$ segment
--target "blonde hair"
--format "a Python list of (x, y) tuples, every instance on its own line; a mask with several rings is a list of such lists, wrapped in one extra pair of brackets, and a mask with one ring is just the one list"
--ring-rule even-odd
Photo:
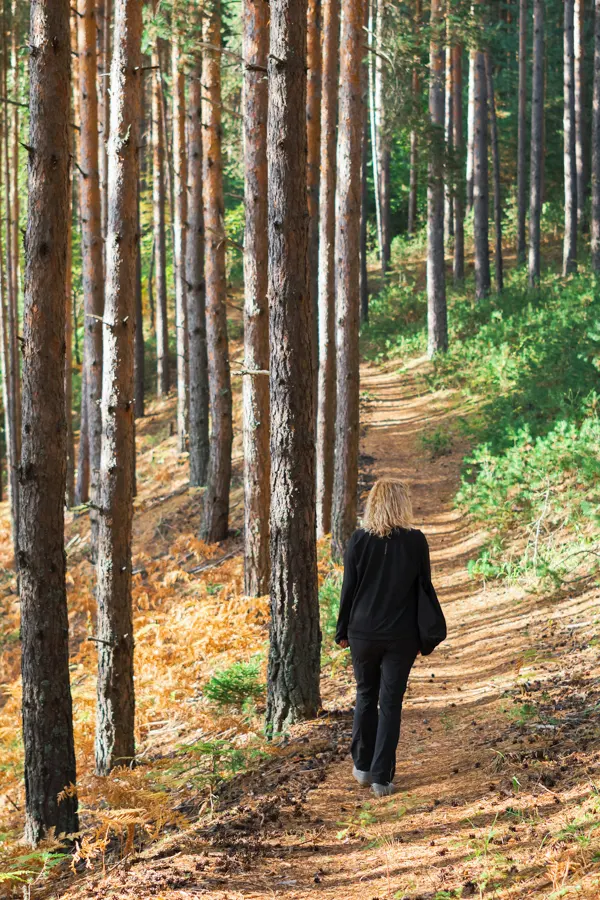
[(399, 479), (389, 478), (381, 478), (375, 482), (368, 496), (363, 522), (363, 526), (366, 531), (380, 537), (386, 537), (396, 528), (411, 529), (413, 520), (412, 505), (408, 485)]

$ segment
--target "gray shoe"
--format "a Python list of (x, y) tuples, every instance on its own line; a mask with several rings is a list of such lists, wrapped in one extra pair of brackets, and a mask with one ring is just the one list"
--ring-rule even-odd
[(390, 782), (391, 783), (385, 784), (372, 783), (371, 788), (372, 792), (378, 797), (383, 797), (391, 795), (397, 792), (398, 789), (397, 786)]
[(359, 770), (354, 765), (353, 770), (353, 775), (357, 782), (362, 786), (368, 786), (372, 784), (372, 778), (370, 772), (366, 772)]

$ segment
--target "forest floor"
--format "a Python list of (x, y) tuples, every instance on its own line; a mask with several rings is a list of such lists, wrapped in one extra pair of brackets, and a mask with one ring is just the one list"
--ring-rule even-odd
[(417, 521), (430, 539), (435, 584), (448, 617), (449, 639), (428, 659), (419, 658), (412, 673), (405, 705), (396, 779), (400, 793), (379, 801), (352, 780), (349, 750), (353, 689), (348, 654), (333, 651), (322, 671), (323, 713), (316, 721), (294, 728), (275, 753), (229, 780), (212, 797), (212, 808), (187, 827), (180, 827), (140, 851), (52, 891), (53, 898), (132, 898), (235, 900), (342, 898), (350, 900), (447, 900), (454, 897), (541, 898), (600, 897), (600, 668), (596, 641), (597, 593), (590, 591), (572, 595), (534, 591), (503, 583), (484, 584), (469, 577), (466, 566), (485, 540), (484, 532), (462, 517), (453, 504), (466, 447), (458, 438), (448, 454), (430, 458), (421, 436), (440, 422), (450, 426), (468, 411), (458, 390), (431, 391), (424, 382), (429, 363), (418, 358), (401, 367), (396, 362), (362, 367), (362, 489), (382, 474), (402, 476), (411, 483)]

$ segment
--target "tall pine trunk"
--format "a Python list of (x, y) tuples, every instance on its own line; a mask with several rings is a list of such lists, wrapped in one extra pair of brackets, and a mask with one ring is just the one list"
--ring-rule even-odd
[(431, 130), (429, 153), (427, 203), (427, 292), (428, 314), (428, 352), (430, 357), (446, 350), (448, 345), (444, 247), (444, 53), (441, 43), (441, 34), (443, 9), (441, 0), (432, 0), (431, 11), (429, 110)]
[(526, 145), (527, 133), (526, 120), (527, 98), (527, 0), (519, 0), (519, 35), (518, 68), (518, 101), (517, 172), (517, 260), (519, 264), (525, 263), (526, 253), (526, 196), (527, 190)]
[(585, 78), (584, 71), (585, 48), (584, 21), (585, 0), (574, 0), (574, 94), (575, 116), (575, 128), (577, 199), (577, 220), (579, 225), (583, 225), (587, 188), (587, 172), (585, 146), (586, 146), (585, 137), (586, 121), (584, 87)]
[(336, 422), (332, 524), (332, 550), (335, 557), (341, 557), (349, 538), (356, 527), (358, 482), (359, 432), (359, 257), (361, 190), (362, 92), (361, 69), (364, 0), (343, 0), (342, 5), (339, 112), (337, 155), (338, 171), (335, 234), (337, 381), (336, 388)]
[(209, 410), (204, 261), (204, 221), (202, 191), (202, 129), (201, 106), (201, 72), (199, 64), (191, 73), (188, 96), (188, 228), (186, 252), (189, 382), (188, 392), (190, 485), (199, 486), (206, 484), (209, 455)]
[(591, 252), (592, 268), (596, 273), (600, 273), (600, 0), (595, 0), (594, 31), (594, 61), (593, 84), (592, 131), (591, 137), (592, 153), (591, 185), (592, 195), (591, 242)]
[(564, 0), (564, 43), (563, 104), (564, 162), (564, 185), (565, 199), (564, 216), (563, 275), (567, 275), (576, 269), (577, 247), (577, 180), (576, 157), (575, 102), (574, 77), (574, 0)]
[(71, 795), (58, 803), (59, 792), (76, 781), (68, 650), (68, 624), (65, 573), (64, 506), (66, 476), (65, 363), (65, 302), (69, 207), (71, 50), (68, 0), (32, 0), (30, 13), (29, 194), (24, 292), (23, 377), (23, 436), (20, 475), (20, 505), (18, 566), (21, 615), (23, 740), (25, 753), (26, 837), (35, 844), (51, 829), (69, 834), (78, 830), (77, 799)]
[(529, 241), (528, 276), (530, 288), (539, 285), (540, 269), (541, 219), (544, 129), (544, 0), (534, 0), (533, 13), (533, 63), (531, 117), (530, 190)]
[(104, 284), (99, 171), (98, 114), (96, 75), (96, 24), (94, 0), (78, 0), (78, 62), (80, 129), (79, 139), (80, 163), (79, 196), (82, 226), (82, 272), (84, 315), (84, 363), (86, 367), (87, 416), (91, 511), (90, 509), (92, 555), (95, 556), (98, 530), (98, 516), (96, 510), (98, 504), (100, 453), (102, 426), (100, 405), (102, 388), (102, 320), (104, 308)]
[[(307, 103), (306, 111), (307, 125), (307, 177), (309, 224), (309, 272), (311, 295), (313, 306), (313, 345), (315, 378), (317, 377), (318, 355), (318, 290), (320, 175), (320, 112), (322, 89), (321, 21), (322, 7), (321, 0), (308, 0), (307, 21)], [(315, 380), (315, 391), (318, 384)]]
[[(141, 241), (138, 247), (136, 270), (135, 335), (135, 354), (134, 371), (135, 393), (134, 415), (136, 419), (145, 415), (145, 351), (142, 280), (142, 264)], [(137, 210), (138, 232), (141, 236), (140, 204), (141, 198), (141, 179), (139, 180), (137, 198)], [(142, 90), (142, 107), (143, 105), (143, 88)]]
[(290, 723), (315, 716), (320, 705), (319, 677), (321, 640), (319, 620), (315, 530), (315, 472), (312, 327), (312, 309), (307, 265), (308, 235), (306, 160), (306, 0), (272, 0), (270, 5), (269, 104), (267, 135), (268, 156), (269, 272), (271, 446), (271, 503), (270, 526), (271, 571), (271, 617), (266, 716), (268, 730), (277, 733)]
[(153, 191), (153, 214), (156, 294), (155, 321), (157, 361), (157, 395), (162, 396), (168, 394), (170, 387), (166, 268), (165, 200), (166, 190), (164, 157), (165, 153), (164, 140), (166, 132), (163, 111), (161, 84), (160, 58), (157, 43), (152, 52), (152, 121), (153, 167), (152, 179)]
[(466, 196), (467, 212), (471, 211), (473, 207), (474, 191), (474, 185), (473, 181), (474, 171), (474, 150), (475, 128), (475, 50), (469, 49), (468, 91), (467, 124), (466, 180)]
[[(418, 180), (418, 161), (419, 139), (418, 129), (415, 121), (410, 133), (409, 180), (409, 187), (407, 232), (410, 237), (415, 233), (417, 220)], [(420, 61), (417, 50), (415, 55), (417, 56), (412, 70), (411, 81), (411, 97), (412, 105), (411, 114), (417, 121), (420, 111)], [(416, 36), (420, 32), (421, 26), (422, 7), (421, 0), (416, 0), (414, 13), (415, 29)]]
[(490, 54), (486, 51), (484, 55), (486, 82), (489, 111), (490, 136), (492, 156), (493, 174), (494, 208), (495, 242), (495, 250), (494, 254), (496, 290), (500, 293), (503, 289), (503, 265), (502, 242), (502, 213), (499, 142), (492, 68)]
[(474, 152), (473, 175), (473, 198), (474, 218), (473, 222), (474, 242), (475, 294), (478, 300), (488, 295), (490, 288), (489, 242), (489, 188), (488, 165), (488, 105), (484, 53), (478, 49), (475, 53), (474, 103)]
[(181, 59), (181, 39), (177, 32), (184, 24), (176, 17), (179, 9), (176, 5), (173, 12), (175, 33), (172, 39), (172, 88), (173, 104), (172, 111), (173, 198), (174, 202), (173, 233), (173, 248), (175, 275), (175, 309), (177, 372), (177, 444), (180, 454), (187, 450), (187, 386), (188, 382), (187, 345), (187, 312), (185, 267), (187, 228), (187, 156), (185, 128), (185, 76)]
[(99, 174), (100, 186), (102, 238), (106, 241), (107, 225), (107, 145), (109, 135), (110, 107), (110, 50), (111, 46), (110, 35), (110, 30), (112, 15), (112, 0), (97, 0), (96, 6), (97, 28), (97, 63), (99, 150)]
[(211, 427), (209, 465), (206, 491), (204, 497), (201, 534), (204, 539), (212, 543), (227, 538), (228, 530), (232, 437), (232, 401), (227, 330), (224, 210), (222, 156), (221, 91), (221, 0), (209, 0), (209, 6), (204, 8), (202, 83), (203, 200), (205, 236), (206, 319)]
[[(448, 161), (453, 141), (453, 128), (452, 124), (453, 112), (453, 83), (454, 79), (453, 68), (454, 57), (452, 53), (452, 49), (450, 25), (447, 20), (446, 27), (445, 72), (445, 115), (444, 130), (446, 156)], [(454, 231), (454, 196), (455, 192), (454, 175), (447, 166), (447, 176), (445, 180), (444, 213), (444, 232), (447, 238), (453, 237)]]
[(259, 596), (268, 593), (270, 570), (268, 512), (270, 505), (269, 403), (269, 383), (266, 375), (269, 365), (268, 267), (267, 152), (268, 83), (265, 71), (269, 52), (269, 6), (266, 0), (245, 0), (243, 7), (243, 56), (245, 63), (243, 92), (245, 199), (246, 219), (244, 257), (244, 355), (243, 400), (244, 476), (244, 509), (245, 517), (244, 550), (245, 592), (248, 596)]
[(377, 169), (378, 173), (378, 188), (381, 226), (380, 251), (381, 270), (384, 275), (389, 268), (391, 243), (390, 222), (390, 167), (391, 159), (386, 110), (385, 84), (386, 76), (383, 53), (383, 48), (385, 24), (385, 3), (381, 0), (374, 0), (376, 5), (375, 44), (376, 53), (375, 58), (375, 102), (377, 141), (376, 145), (378, 157)]
[[(19, 107), (16, 103), (11, 106), (11, 162), (10, 167), (11, 189), (11, 246), (12, 258), (11, 262), (13, 313), (15, 328), (13, 339), (13, 351), (16, 362), (14, 384), (17, 439), (17, 450), (20, 457), (21, 439), (21, 395), (19, 329), (19, 295), (20, 249), (22, 240), (20, 228), (20, 209), (19, 186), (20, 158)], [(19, 62), (18, 58), (19, 42), (17, 0), (12, 0), (11, 53), (11, 65), (13, 76), (12, 90), (14, 100), (18, 102), (20, 97)]]
[(452, 50), (453, 58), (453, 80), (452, 103), (453, 107), (452, 124), (452, 141), (455, 164), (456, 189), (454, 195), (454, 236), (453, 277), (455, 285), (460, 285), (464, 280), (464, 215), (465, 203), (464, 192), (463, 111), (462, 94), (463, 90), (462, 77), (462, 64), (463, 48), (461, 44), (455, 44)]
[(134, 347), (136, 276), (139, 239), (137, 209), (139, 174), (139, 143), (142, 79), (141, 62), (142, 10), (139, 0), (115, 0), (114, 48), (111, 70), (111, 110), (108, 162), (107, 278), (105, 311), (102, 404), (101, 505), (97, 576), (98, 618), (98, 671), (95, 757), (97, 774), (105, 774), (117, 764), (127, 765), (135, 754), (134, 729), (133, 631), (131, 587), (131, 570), (135, 440), (134, 435)]
[(335, 320), (335, 254), (336, 133), (337, 129), (339, 40), (340, 14), (339, 0), (328, 0), (323, 7), (321, 134), (320, 162), (319, 273), (318, 319), (319, 349), (316, 476), (317, 534), (321, 537), (331, 531), (331, 510), (333, 486), (333, 461), (335, 436), (336, 380)]
[(68, 200), (69, 204), (68, 217), (67, 258), (65, 294), (65, 345), (66, 349), (65, 364), (65, 404), (66, 426), (66, 475), (65, 502), (68, 509), (74, 505), (75, 497), (75, 454), (73, 420), (73, 345), (72, 284), (72, 249), (73, 237), (72, 204), (73, 196), (72, 173), (71, 169), (69, 180)]
[[(363, 116), (363, 121), (361, 147), (361, 200), (360, 223), (360, 264), (359, 275), (360, 319), (361, 325), (369, 322), (369, 299), (367, 253), (368, 221), (368, 153), (369, 131), (368, 106), (368, 61), (365, 57), (361, 68)], [(364, 25), (365, 35), (368, 28), (368, 2), (364, 2)]]
[(75, 497), (75, 505), (79, 506), (89, 501), (89, 456), (87, 403), (87, 398), (88, 394), (86, 385), (85, 360), (83, 360), (83, 364), (81, 368), (81, 398), (79, 439), (77, 451), (77, 463)]

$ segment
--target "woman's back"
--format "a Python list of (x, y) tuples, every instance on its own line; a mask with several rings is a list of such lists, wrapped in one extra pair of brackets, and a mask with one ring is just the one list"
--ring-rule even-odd
[(383, 538), (359, 528), (349, 541), (345, 557), (345, 568), (336, 640), (348, 637), (383, 639), (399, 638), (415, 632), (417, 625), (417, 604), (419, 575), (427, 582), (431, 579), (428, 545), (424, 534), (417, 529), (396, 528)]

